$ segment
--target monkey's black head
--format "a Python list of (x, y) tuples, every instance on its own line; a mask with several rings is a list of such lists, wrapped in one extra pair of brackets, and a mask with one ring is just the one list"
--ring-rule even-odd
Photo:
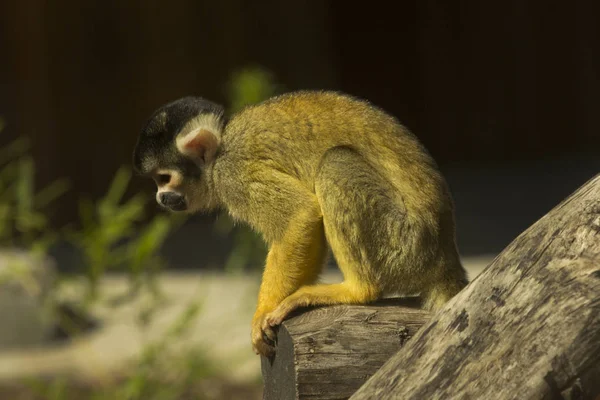
[(217, 153), (224, 124), (224, 111), (221, 106), (199, 97), (185, 97), (164, 105), (154, 112), (143, 128), (137, 142), (133, 156), (133, 167), (139, 174), (153, 178), (158, 188), (156, 199), (160, 205), (173, 211), (194, 211), (208, 207), (211, 201), (211, 193), (208, 193), (205, 170), (211, 166)]

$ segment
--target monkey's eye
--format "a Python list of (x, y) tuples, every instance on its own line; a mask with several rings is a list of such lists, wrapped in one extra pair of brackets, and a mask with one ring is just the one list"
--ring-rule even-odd
[(165, 185), (169, 183), (171, 179), (171, 175), (169, 174), (158, 174), (156, 177), (156, 182), (160, 185)]

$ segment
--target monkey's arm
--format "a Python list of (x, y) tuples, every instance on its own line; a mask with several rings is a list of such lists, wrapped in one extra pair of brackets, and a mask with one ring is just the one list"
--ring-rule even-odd
[(271, 245), (267, 259), (258, 298), (257, 308), (253, 319), (252, 330), (252, 341), (255, 352), (267, 355), (271, 354), (273, 350), (272, 346), (263, 340), (263, 332), (273, 342), (275, 338), (273, 330), (266, 321), (266, 316), (270, 313), (286, 298), (304, 285), (313, 283), (317, 278), (321, 270), (326, 253), (326, 247), (321, 217), (313, 207), (307, 207), (290, 220), (289, 227), (282, 238)]
[[(259, 293), (257, 307), (252, 324), (252, 342), (255, 352), (265, 355), (271, 355), (274, 349), (263, 337), (263, 334), (272, 341), (275, 337), (273, 330), (266, 321), (266, 316), (275, 309), (286, 298), (302, 286), (315, 282), (322, 268), (327, 251), (321, 210), (315, 195), (309, 191), (293, 178), (278, 172), (270, 171), (267, 184), (258, 186), (249, 185), (250, 207), (248, 211), (248, 222), (262, 232), (270, 245)], [(264, 183), (266, 178), (256, 180)]]

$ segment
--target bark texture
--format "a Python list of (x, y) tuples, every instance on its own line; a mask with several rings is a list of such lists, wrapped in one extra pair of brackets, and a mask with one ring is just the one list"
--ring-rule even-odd
[(279, 400), (302, 399), (320, 400), (347, 399), (394, 354), (402, 347), (429, 318), (430, 314), (420, 309), (418, 299), (404, 299), (386, 299), (370, 305), (360, 306), (345, 305), (316, 308), (284, 321), (278, 332), (277, 352), (272, 361), (262, 357), (262, 369), (265, 386), (264, 400)]
[(396, 354), (352, 396), (352, 400), (381, 399), (598, 399), (600, 395), (600, 175), (597, 175), (514, 240), (481, 274), (439, 312)]

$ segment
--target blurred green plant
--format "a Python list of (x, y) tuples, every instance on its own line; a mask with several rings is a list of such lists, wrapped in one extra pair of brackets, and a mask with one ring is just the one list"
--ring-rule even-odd
[[(82, 297), (74, 300), (79, 312), (85, 312), (100, 298), (99, 283), (107, 271), (126, 271), (130, 277), (129, 298), (135, 297), (143, 288), (158, 295), (157, 274), (164, 266), (158, 251), (170, 233), (186, 220), (186, 216), (161, 214), (146, 222), (145, 213), (147, 198), (140, 194), (124, 200), (132, 176), (129, 168), (122, 167), (117, 172), (105, 196), (97, 200), (86, 198), (80, 200), (79, 207), (80, 226), (59, 231), (50, 230), (48, 208), (70, 188), (66, 179), (57, 180), (40, 191), (35, 191), (35, 163), (28, 154), (29, 143), (28, 139), (19, 139), (0, 149), (0, 246), (17, 246), (43, 255), (55, 240), (60, 238), (69, 240), (83, 255), (86, 267), (83, 271), (87, 284)], [(141, 399), (172, 400), (183, 398), (204, 398), (203, 392), (193, 392), (199, 381), (215, 373), (214, 364), (207, 360), (203, 349), (186, 350), (182, 356), (174, 356), (171, 345), (177, 343), (186, 332), (201, 309), (201, 302), (196, 302), (188, 307), (164, 336), (144, 349), (143, 354), (122, 380), (106, 387), (80, 389), (71, 380), (57, 379), (50, 382), (31, 380), (28, 387), (44, 399), (63, 400), (71, 398), (133, 400)], [(233, 249), (226, 262), (225, 271), (232, 273), (242, 271), (249, 267), (262, 266), (266, 253), (266, 247), (262, 239), (248, 227), (237, 225), (225, 214), (215, 222), (215, 231), (220, 235), (230, 236), (233, 240)], [(259, 67), (250, 67), (234, 73), (227, 87), (231, 110), (235, 112), (246, 106), (260, 102), (278, 93), (280, 89), (269, 72)], [(66, 321), (64, 329), (75, 335), (81, 330), (76, 321), (58, 316)], [(52, 300), (58, 302), (61, 283), (68, 281), (62, 276), (53, 289)], [(141, 323), (148, 323), (154, 313), (150, 308), (139, 316)], [(0, 118), (0, 132), (4, 123)]]
[(140, 224), (145, 218), (146, 196), (138, 193), (123, 203), (123, 199), (131, 178), (131, 169), (122, 166), (117, 172), (106, 195), (96, 201), (86, 198), (80, 200), (79, 211), (81, 229), (68, 232), (67, 237), (82, 251), (87, 265), (86, 276), (88, 280), (87, 302), (97, 299), (98, 282), (107, 270), (121, 269), (128, 272), (130, 279), (130, 288), (132, 293), (137, 292), (145, 281), (155, 292), (157, 288), (154, 278), (164, 263), (158, 255), (158, 251), (171, 231), (185, 221), (186, 216), (161, 214), (144, 224)]
[(213, 376), (219, 372), (211, 361), (206, 358), (204, 349), (197, 347), (191, 351), (187, 349), (183, 352), (175, 352), (173, 346), (190, 333), (190, 328), (195, 319), (201, 311), (202, 301), (195, 300), (191, 302), (160, 338), (146, 346), (138, 360), (130, 366), (121, 378), (106, 385), (100, 385), (87, 393), (75, 393), (82, 390), (64, 377), (50, 381), (35, 379), (28, 380), (27, 385), (39, 398), (58, 400), (66, 400), (72, 398), (98, 400), (174, 400), (184, 398), (204, 399), (203, 393), (197, 391), (198, 383), (207, 378)]
[[(214, 227), (217, 234), (231, 237), (233, 242), (231, 251), (224, 265), (224, 270), (229, 273), (238, 273), (250, 268), (262, 267), (266, 254), (267, 248), (261, 236), (245, 225), (238, 225), (226, 214), (222, 214), (216, 221)], [(242, 69), (233, 73), (228, 86), (228, 95), (231, 113), (235, 113), (247, 106), (261, 102), (279, 93), (283, 90), (281, 86), (276, 84), (271, 73), (263, 68), (255, 66)]]
[[(28, 155), (29, 141), (21, 138), (0, 149), (0, 246), (16, 247), (43, 257), (53, 241), (60, 238), (69, 240), (80, 250), (85, 260), (86, 268), (82, 270), (88, 283), (83, 296), (71, 300), (72, 304), (64, 304), (60, 296), (61, 286), (70, 280), (63, 276), (59, 277), (47, 298), (47, 302), (61, 329), (73, 337), (81, 332), (80, 321), (73, 321), (73, 317), (60, 311), (67, 306), (71, 313), (88, 313), (91, 307), (99, 298), (99, 281), (107, 271), (117, 269), (127, 271), (130, 277), (130, 299), (138, 294), (141, 288), (145, 288), (156, 294), (158, 290), (156, 275), (164, 264), (157, 253), (170, 232), (186, 220), (186, 216), (161, 214), (144, 223), (147, 198), (140, 194), (123, 201), (131, 179), (131, 171), (124, 166), (118, 170), (105, 196), (95, 201), (87, 198), (81, 199), (79, 207), (80, 226), (55, 232), (51, 230), (46, 212), (51, 202), (59, 198), (69, 188), (65, 179), (59, 180), (39, 192), (35, 192), (35, 166), (32, 158)], [(97, 390), (77, 388), (71, 380), (63, 377), (48, 382), (40, 379), (28, 379), (26, 386), (37, 397), (45, 399), (64, 400), (84, 395), (88, 399), (158, 399), (177, 399), (198, 380), (212, 373), (212, 364), (206, 360), (202, 349), (197, 348), (174, 361), (170, 347), (184, 335), (200, 310), (200, 301), (189, 305), (163, 337), (147, 347), (129, 374), (117, 384)], [(27, 286), (34, 280), (29, 269), (15, 262), (12, 274), (0, 280), (0, 285), (17, 280)], [(145, 324), (153, 313), (149, 311), (144, 314)], [(166, 373), (177, 371), (174, 376)]]
[(32, 157), (28, 155), (30, 144), (28, 138), (19, 138), (0, 149), (0, 246), (24, 248), (35, 253), (44, 253), (57, 238), (57, 233), (49, 229), (48, 206), (68, 190), (69, 185), (66, 179), (59, 179), (50, 184), (39, 192), (35, 193), (35, 165)]
[(256, 66), (252, 66), (238, 70), (233, 73), (227, 86), (228, 96), (230, 104), (230, 109), (232, 113), (240, 111), (244, 107), (261, 102), (279, 93), (282, 89), (280, 85), (275, 84), (273, 75), (267, 70), (261, 67)]
[[(74, 244), (84, 258), (86, 267), (83, 271), (88, 283), (83, 303), (88, 304), (97, 298), (100, 279), (106, 271), (119, 269), (128, 272), (130, 279), (130, 292), (135, 293), (143, 286), (155, 293), (159, 292), (154, 277), (164, 264), (157, 252), (171, 232), (186, 220), (186, 216), (161, 214), (144, 223), (147, 197), (140, 193), (123, 202), (123, 198), (131, 180), (131, 170), (125, 166), (118, 170), (105, 196), (96, 201), (86, 198), (80, 199), (79, 208), (80, 226), (57, 231), (50, 228), (49, 206), (69, 190), (67, 179), (59, 179), (37, 192), (35, 186), (35, 162), (29, 154), (30, 142), (27, 138), (18, 138), (0, 149), (0, 247), (16, 247), (39, 256), (44, 256), (50, 246), (59, 239), (64, 239)], [(0, 131), (5, 123), (0, 118)], [(64, 279), (59, 276), (58, 285)]]
[(133, 369), (133, 373), (119, 386), (111, 390), (108, 396), (102, 396), (103, 400), (113, 399), (134, 400), (150, 399), (173, 400), (180, 398), (189, 387), (193, 385), (195, 381), (206, 377), (214, 373), (211, 363), (207, 361), (201, 349), (197, 348), (181, 357), (174, 356), (170, 348), (173, 343), (177, 343), (189, 330), (191, 325), (201, 310), (201, 302), (196, 302), (191, 303), (172, 324), (164, 335), (157, 341), (147, 346)]

